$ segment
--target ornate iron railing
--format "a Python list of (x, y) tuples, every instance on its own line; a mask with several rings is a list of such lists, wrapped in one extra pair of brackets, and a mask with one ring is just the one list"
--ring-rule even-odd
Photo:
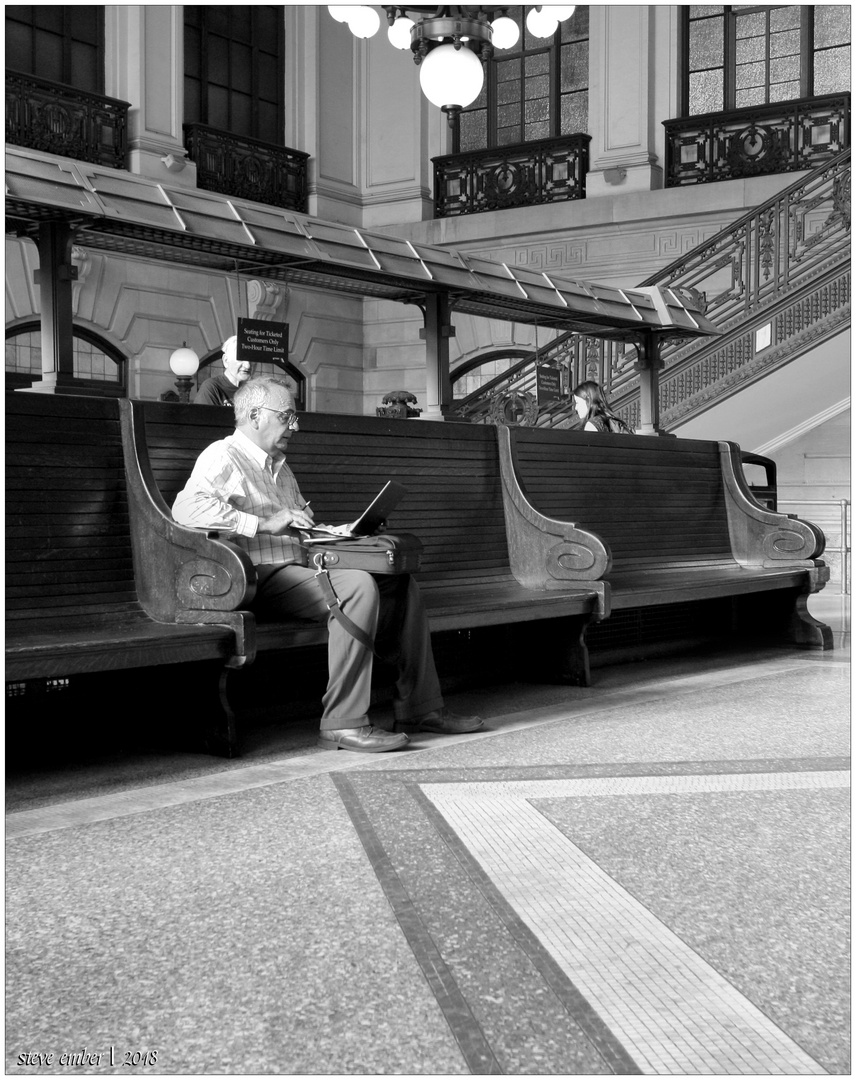
[[(702, 303), (704, 314), (723, 331), (722, 337), (698, 341), (676, 340), (664, 344), (661, 353), (664, 369), (660, 378), (661, 425), (668, 428), (703, 410), (714, 400), (758, 378), (777, 364), (839, 332), (850, 317), (850, 149), (806, 176), (642, 283), (692, 292)], [(567, 333), (560, 335), (537, 352), (537, 362), (561, 368), (565, 391), (587, 379), (598, 381), (630, 427), (638, 427), (639, 413), (636, 351), (632, 344)], [(455, 402), (454, 413), (473, 422), (489, 422), (503, 395), (535, 395), (535, 356), (534, 352), (467, 397)], [(570, 416), (571, 407), (567, 399), (540, 407), (536, 424), (554, 425)]]
[(127, 116), (130, 103), (79, 90), (30, 75), (6, 70), (6, 143), (124, 170), (126, 162)]
[(850, 93), (825, 96), (664, 121), (666, 136), (666, 186), (670, 187), (817, 168), (849, 147)]
[(310, 154), (195, 123), (184, 125), (185, 144), (189, 157), (197, 165), (197, 184), (199, 188), (230, 196), (304, 212), (307, 204), (307, 164)]
[(434, 218), (440, 218), (524, 206), (581, 199), (585, 197), (585, 179), (588, 168), (588, 135), (577, 134), (556, 138), (434, 158)]

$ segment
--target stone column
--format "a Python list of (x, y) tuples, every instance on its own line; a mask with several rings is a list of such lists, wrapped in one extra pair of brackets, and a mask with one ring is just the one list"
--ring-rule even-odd
[(592, 139), (590, 146), (590, 166), (586, 182), (587, 197), (657, 189), (663, 187), (663, 170), (657, 159), (657, 119), (655, 111), (655, 9), (655, 5), (597, 6), (590, 7), (590, 51), (589, 126)]
[(186, 158), (183, 135), (183, 79), (184, 59), (183, 8), (179, 5), (153, 5), (107, 5), (105, 9), (106, 56), (105, 61), (105, 91), (109, 95), (131, 103), (128, 119), (129, 171), (171, 185), (196, 187), (196, 166)]

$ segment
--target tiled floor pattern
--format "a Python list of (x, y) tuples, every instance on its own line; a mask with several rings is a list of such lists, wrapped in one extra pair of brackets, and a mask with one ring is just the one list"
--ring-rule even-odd
[(570, 798), (644, 794), (691, 795), (712, 792), (772, 791), (847, 787), (849, 773), (833, 772), (633, 777), (421, 785), (505, 898), (535, 934), (626, 1049), (643, 1074), (819, 1074), (825, 1071), (756, 1007), (546, 819), (530, 801), (541, 798)]
[[(487, 712), (494, 730), (450, 741), (425, 736), (406, 753), (377, 759), (318, 753), (243, 764), (174, 781), (53, 803), (7, 815), (7, 833), (36, 903), (66, 918), (67, 881), (55, 869), (82, 877), (82, 859), (121, 840), (161, 859), (162, 964), (135, 985), (144, 1030), (176, 1033), (174, 1053), (205, 1043), (196, 1058), (208, 1063), (212, 1044), (223, 1060), (214, 1072), (351, 1072), (371, 1071), (571, 1074), (810, 1074), (847, 1072), (847, 975), (840, 936), (848, 883), (841, 864), (847, 759), (845, 685), (849, 654), (771, 656), (763, 662), (703, 670), (693, 665), (631, 686), (601, 687), (549, 705), (518, 704), (519, 713)], [(731, 909), (704, 880), (693, 907), (682, 888), (707, 864), (711, 837), (731, 856), (737, 848), (718, 800), (736, 800), (754, 823), (752, 800), (779, 801), (750, 857), (777, 859), (776, 839), (808, 808), (812, 829), (788, 829), (794, 865), (825, 883), (808, 904), (790, 904), (776, 926), (800, 930), (780, 957), (758, 930), (776, 893), (761, 884), (741, 938), (731, 934)], [(44, 920), (36, 914), (11, 999), (28, 1027), (105, 1034), (120, 1002), (109, 1001), (87, 1028), (85, 1003), (101, 988), (100, 971), (89, 971), (91, 987), (71, 970), (88, 955), (71, 921), (54, 942), (66, 961), (45, 988), (32, 977)], [(242, 945), (223, 964), (222, 1001), (208, 985), (218, 966), (193, 969), (212, 1001), (196, 988), (182, 1006), (161, 997), (183, 983), (184, 964), (200, 963), (193, 924), (180, 924), (189, 854), (217, 883), (194, 903), (229, 916), (211, 930), (214, 951), (246, 925), (262, 959), (240, 983)], [(667, 800), (675, 842), (658, 851), (674, 863), (666, 897), (678, 897), (685, 921), (676, 934), (675, 904), (660, 905), (660, 873), (647, 893), (626, 867), (648, 866), (659, 835), (642, 831), (637, 818), (645, 800)], [(104, 893), (103, 873), (93, 878), (92, 917), (100, 926), (110, 914), (119, 957), (150, 956), (150, 930), (122, 891)], [(274, 1017), (268, 1057), (231, 1043), (256, 1030), (217, 1008), (239, 996), (252, 1017)], [(360, 1001), (390, 999), (358, 1024), (331, 1028), (328, 1002), (348, 1000), (341, 983), (349, 973)], [(268, 977), (285, 956), (297, 963), (283, 986)], [(337, 808), (356, 830), (325, 831), (323, 825)], [(700, 832), (682, 808), (693, 804), (715, 832)], [(304, 910), (303, 922), (282, 932), (283, 896), (291, 914)], [(813, 966), (795, 995), (791, 973), (809, 957)], [(801, 862), (806, 836), (827, 858)], [(395, 1069), (382, 1063), (384, 1041), (399, 1052)], [(309, 997), (322, 1024), (304, 1032)], [(285, 1000), (298, 981), (293, 1030)], [(369, 911), (384, 906), (352, 925), (348, 905)], [(249, 905), (233, 926), (235, 892)], [(240, 850), (219, 849), (237, 830)], [(398, 925), (390, 935), (384, 896)], [(14, 874), (8, 882), (14, 896), (22, 884)], [(722, 937), (708, 949), (710, 927)], [(193, 1038), (177, 1033), (192, 1020)], [(787, 801), (791, 817), (776, 816)]]

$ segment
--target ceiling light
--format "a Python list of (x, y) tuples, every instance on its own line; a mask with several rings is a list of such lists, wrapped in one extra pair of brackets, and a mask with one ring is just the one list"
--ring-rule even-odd
[[(484, 68), (496, 49), (513, 49), (520, 39), (520, 27), (509, 15), (507, 7), (441, 7), (437, 8), (384, 6), (388, 24), (388, 38), (393, 47), (403, 50), (411, 48), (415, 63), (421, 67), (420, 82), (427, 98), (447, 112), (451, 125), (459, 111), (477, 99), (484, 82)], [(372, 37), (379, 27), (379, 17), (373, 8), (365, 6), (332, 6), (328, 8), (333, 18), (346, 23), (358, 38)], [(527, 27), (536, 37), (547, 38), (554, 34), (560, 21), (570, 17), (575, 6), (530, 7), (527, 17)]]

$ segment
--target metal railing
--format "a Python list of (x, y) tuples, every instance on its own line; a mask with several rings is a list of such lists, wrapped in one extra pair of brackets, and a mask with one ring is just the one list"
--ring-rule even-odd
[(30, 75), (6, 70), (6, 143), (123, 170), (126, 165), (127, 119), (130, 103), (84, 91)]
[[(725, 332), (720, 338), (691, 341), (677, 339), (664, 344), (660, 353), (665, 366), (660, 379), (661, 422), (666, 429), (709, 406), (720, 394), (732, 392), (773, 365), (793, 358), (795, 347), (816, 345), (848, 324), (850, 316), (850, 149), (804, 177), (640, 284), (688, 291), (701, 301), (704, 314)], [(639, 412), (635, 348), (627, 343), (566, 333), (512, 365), (507, 372), (455, 404), (456, 413), (475, 422), (488, 422), (492, 402), (480, 399), (507, 392), (534, 392), (534, 362), (561, 368), (567, 389), (590, 378), (600, 383), (612, 403), (631, 427), (638, 426)], [(559, 402), (539, 411), (537, 424), (557, 423), (567, 418), (571, 405)], [(761, 347), (755, 331), (768, 327), (769, 342)]]
[(837, 507), (839, 512), (839, 522), (841, 541), (838, 547), (827, 546), (825, 550), (841, 556), (841, 592), (848, 596), (850, 592), (850, 556), (851, 548), (848, 542), (850, 535), (850, 501), (845, 499), (836, 500), (788, 499), (779, 499), (779, 508), (785, 505), (801, 508), (807, 506), (818, 506)]
[(666, 187), (681, 186), (776, 173), (814, 169), (849, 147), (850, 93), (830, 95), (775, 103), (664, 121), (666, 136)]
[(293, 210), (304, 213), (307, 205), (307, 165), (310, 155), (290, 148), (235, 134), (197, 123), (184, 125), (185, 144), (189, 157), (197, 165), (197, 184), (199, 188), (225, 195)]
[(583, 133), (560, 137), (434, 158), (434, 217), (439, 218), (584, 198), (590, 136)]

